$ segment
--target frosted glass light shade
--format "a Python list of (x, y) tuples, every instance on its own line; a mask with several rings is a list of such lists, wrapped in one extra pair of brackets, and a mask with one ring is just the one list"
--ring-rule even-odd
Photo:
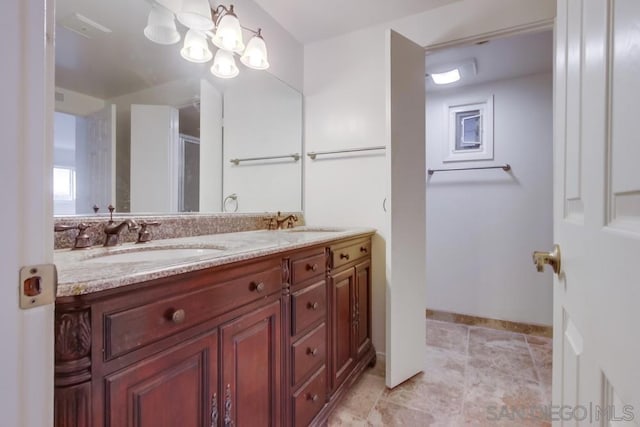
[(211, 14), (211, 9), (208, 0), (184, 0), (180, 12), (177, 13), (177, 17), (178, 21), (190, 29), (194, 29), (204, 31), (212, 29), (214, 25)]
[(164, 45), (169, 45), (177, 43), (180, 39), (180, 35), (177, 31), (173, 13), (167, 9), (159, 5), (154, 5), (149, 14), (147, 25), (144, 30), (144, 35), (150, 40), (156, 43)]
[(461, 76), (458, 68), (454, 69), (440, 73), (431, 73), (431, 77), (434, 83), (438, 85), (443, 85), (453, 83), (460, 80)]
[(239, 70), (235, 62), (234, 56), (231, 52), (221, 49), (219, 49), (216, 53), (213, 64), (210, 70), (212, 74), (217, 77), (226, 79), (235, 77), (239, 74)]
[(221, 17), (215, 32), (213, 39), (213, 43), (218, 47), (225, 50), (240, 53), (244, 50), (244, 46), (242, 38), (242, 31), (239, 20), (231, 10)]
[(212, 52), (209, 49), (206, 37), (204, 34), (196, 30), (190, 29), (185, 36), (184, 45), (180, 52), (181, 56), (188, 61), (198, 63), (204, 63), (209, 61), (213, 56)]
[(263, 70), (269, 68), (267, 49), (264, 40), (259, 33), (250, 39), (243, 54), (240, 59), (243, 64), (252, 69)]

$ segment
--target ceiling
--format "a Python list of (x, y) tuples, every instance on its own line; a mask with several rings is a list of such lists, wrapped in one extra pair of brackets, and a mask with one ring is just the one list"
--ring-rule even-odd
[(460, 0), (312, 0), (253, 0), (259, 5), (286, 29), (295, 38), (304, 44), (333, 37), (377, 24), (433, 9)]
[(530, 33), (492, 40), (483, 44), (478, 44), (442, 49), (426, 55), (426, 65), (427, 73), (432, 68), (445, 64), (455, 64), (468, 59), (475, 58), (477, 66), (477, 74), (469, 78), (464, 78), (457, 82), (447, 85), (435, 85), (431, 78), (427, 77), (427, 91), (438, 92), (454, 88), (499, 80), (514, 78), (533, 74), (552, 71), (553, 63), (553, 35), (551, 31)]
[[(169, 46), (162, 46), (147, 40), (143, 33), (151, 6), (146, 0), (112, 0), (106, 1), (90, 0), (57, 0), (56, 5), (56, 85), (71, 90), (103, 99), (107, 99), (178, 79), (210, 76), (207, 64), (195, 64), (183, 60), (179, 53), (182, 43)], [(109, 29), (111, 33), (95, 32), (94, 38), (88, 39), (64, 27), (61, 23), (74, 13), (78, 13)], [(179, 28), (181, 35), (185, 33), (184, 28)]]

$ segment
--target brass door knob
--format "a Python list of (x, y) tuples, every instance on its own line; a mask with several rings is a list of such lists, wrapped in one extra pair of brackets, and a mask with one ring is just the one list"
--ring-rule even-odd
[(544, 264), (550, 265), (555, 273), (559, 274), (561, 270), (561, 254), (560, 247), (555, 243), (553, 250), (550, 252), (537, 251), (533, 252), (533, 261), (535, 265), (538, 272), (544, 272)]

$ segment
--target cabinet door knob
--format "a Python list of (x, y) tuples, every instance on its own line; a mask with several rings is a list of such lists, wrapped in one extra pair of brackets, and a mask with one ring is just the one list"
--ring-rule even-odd
[(307, 396), (307, 399), (313, 402), (319, 401), (318, 400), (319, 398), (318, 394), (313, 394), (309, 393)]
[(360, 252), (365, 253), (369, 252), (368, 251), (368, 248), (365, 246), (361, 246), (360, 248)]
[(317, 302), (312, 302), (314, 303), (309, 302), (308, 304), (308, 308), (312, 310), (317, 310), (319, 306), (319, 303)]
[(318, 268), (318, 265), (314, 263), (315, 264), (307, 264), (307, 270), (312, 270), (310, 271), (316, 272)]
[(172, 313), (171, 317), (171, 321), (175, 324), (180, 324), (184, 322), (185, 318), (185, 310), (183, 309), (177, 309)]
[(313, 348), (313, 349), (309, 347), (307, 350), (307, 354), (312, 356), (315, 357), (318, 353), (318, 348)]
[(263, 282), (258, 282), (260, 283), (254, 283), (253, 286), (252, 290), (258, 293), (260, 293), (264, 290), (265, 286)]
[(344, 259), (349, 260), (350, 256), (348, 253), (341, 253), (340, 255), (340, 259)]

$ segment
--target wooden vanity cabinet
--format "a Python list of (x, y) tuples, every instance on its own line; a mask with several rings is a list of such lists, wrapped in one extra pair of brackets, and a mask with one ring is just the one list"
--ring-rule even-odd
[(330, 344), (332, 360), (330, 375), (330, 392), (336, 392), (351, 374), (356, 366), (364, 360), (368, 362), (375, 361), (371, 339), (371, 265), (370, 258), (371, 244), (369, 239), (360, 239), (333, 245), (330, 249), (330, 271), (328, 275), (331, 299), (331, 313), (332, 331)]
[[(341, 396), (375, 357), (370, 338), (370, 269), (369, 252), (360, 251), (360, 246), (370, 249), (369, 237), (291, 251), (79, 296), (57, 298), (55, 320), (55, 426), (60, 427), (138, 427), (295, 426), (322, 425)], [(334, 258), (340, 249), (350, 257), (335, 268)]]
[(120, 371), (105, 376), (105, 425), (116, 426), (172, 426), (197, 427), (216, 423), (211, 416), (212, 410), (217, 410), (218, 400), (217, 380), (218, 334), (215, 330), (206, 334), (169, 349), (159, 354), (142, 360)]

